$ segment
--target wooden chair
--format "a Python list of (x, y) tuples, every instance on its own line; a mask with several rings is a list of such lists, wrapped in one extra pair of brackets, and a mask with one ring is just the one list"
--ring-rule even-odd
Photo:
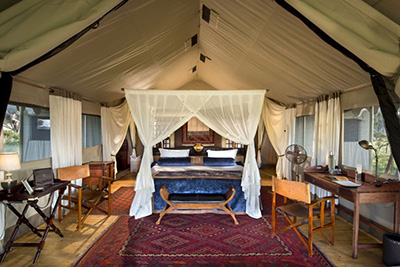
[[(62, 168), (58, 168), (58, 179), (66, 181), (71, 181), (82, 178), (85, 179), (89, 179), (89, 184), (82, 186), (70, 183), (68, 185), (68, 194), (63, 196), (61, 200), (60, 200), (58, 213), (59, 217), (59, 221), (62, 221), (62, 207), (71, 210), (77, 210), (78, 216), (78, 231), (82, 228), (83, 223), (94, 209), (98, 210), (110, 216), (111, 214), (111, 182), (113, 181), (110, 177), (100, 176), (91, 176), (90, 174), (89, 165), (80, 165), (82, 166), (77, 166)], [(108, 201), (108, 209), (107, 211), (97, 206), (104, 199)], [(98, 179), (98, 183), (92, 187), (92, 178)], [(82, 218), (82, 208), (88, 209)], [(68, 200), (67, 205), (62, 205), (62, 200)], [(70, 215), (70, 211), (66, 217)]]
[(239, 224), (232, 209), (231, 208), (228, 203), (232, 200), (235, 194), (235, 189), (231, 183), (229, 190), (224, 194), (171, 194), (167, 191), (165, 183), (160, 190), (160, 194), (163, 199), (167, 204), (166, 205), (161, 212), (157, 221), (156, 224), (160, 224), (162, 218), (166, 214), (175, 210), (210, 210), (219, 209), (224, 211), (230, 215), (233, 219), (235, 224)]
[[(293, 229), (307, 248), (310, 256), (313, 256), (313, 248), (312, 244), (313, 240), (313, 233), (318, 232), (327, 243), (333, 246), (334, 244), (334, 233), (335, 211), (335, 197), (327, 197), (311, 201), (310, 188), (309, 184), (293, 181), (284, 180), (273, 177), (272, 185), (273, 187), (272, 220), (272, 236), (282, 233), (288, 230)], [(276, 211), (283, 214), (289, 225), (277, 232), (275, 223), (276, 217)], [(307, 242), (297, 228), (304, 224), (308, 224), (308, 240)], [(284, 197), (284, 205), (276, 207), (276, 195), (280, 195)], [(331, 228), (331, 240), (329, 240), (321, 230)], [(330, 207), (330, 211), (325, 209), (327, 201), (331, 201)], [(325, 220), (325, 216), (330, 216), (330, 221), (328, 224)], [(320, 221), (320, 226), (316, 226), (314, 222), (318, 220)], [(287, 203), (287, 198), (288, 198), (294, 201), (290, 203)]]

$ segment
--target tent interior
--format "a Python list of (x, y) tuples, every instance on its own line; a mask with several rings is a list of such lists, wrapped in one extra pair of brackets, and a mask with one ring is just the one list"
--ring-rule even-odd
[[(116, 162), (115, 185), (136, 187), (136, 195), (130, 214), (133, 220), (150, 215), (132, 210), (136, 200), (140, 207), (151, 204), (154, 187), (143, 180), (145, 176), (151, 178), (151, 173), (137, 175), (139, 161), (148, 147), (150, 163), (159, 155), (159, 148), (177, 149), (191, 148), (198, 143), (211, 148), (238, 149), (246, 171), (256, 163), (260, 171), (242, 187), (246, 194), (245, 186), (257, 188), (252, 198), (259, 199), (261, 187), (270, 186), (272, 176), (289, 180), (304, 179), (303, 169), (310, 166), (328, 165), (328, 153), (333, 152), (338, 168), (355, 169), (359, 164), (364, 172), (392, 182), (400, 180), (400, 97), (400, 0), (337, 0), (333, 1), (291, 0), (214, 1), (206, 0), (90, 0), (86, 1), (22, 0), (3, 0), (0, 4), (0, 117), (3, 122), (0, 140), (0, 152), (18, 152), (21, 164), (18, 170), (13, 171), (13, 179), (20, 181), (31, 177), (33, 169), (52, 168), (57, 176), (57, 169), (93, 162)], [(230, 91), (231, 97), (256, 91), (265, 91), (262, 107), (245, 121), (256, 126), (244, 134), (249, 140), (232, 135), (218, 127), (203, 114), (182, 122), (166, 136), (154, 132), (154, 144), (147, 140), (145, 119), (155, 123), (151, 107), (131, 98), (149, 90), (159, 97), (170, 94), (197, 96), (200, 103), (204, 95)], [(392, 203), (372, 203), (360, 205), (359, 212), (364, 219), (361, 228), (381, 241), (383, 233), (392, 229), (398, 230), (400, 208)], [(4, 248), (18, 220), (5, 205), (0, 205), (0, 238)], [(303, 146), (309, 158), (301, 165), (292, 164), (285, 156), (285, 149), (292, 144)], [(339, 196), (337, 202), (337, 216), (353, 223), (354, 203)], [(374, 259), (359, 253), (359, 261), (380, 263), (382, 250), (370, 249)], [(96, 229), (98, 237), (114, 223), (88, 225), (83, 224), (83, 231)], [(44, 223), (31, 207), (25, 215), (35, 227)], [(344, 265), (351, 260), (351, 251), (340, 259), (329, 259), (336, 265)], [(187, 141), (189, 132), (201, 132), (207, 140)], [(73, 264), (85, 248), (79, 248), (62, 266)], [(311, 193), (317, 197), (326, 196), (327, 191), (311, 186)], [(38, 202), (49, 212), (51, 199), (47, 195)], [(359, 146), (360, 140), (369, 140), (375, 148), (366, 150)], [(27, 254), (17, 259), (29, 264), (32, 258)], [(18, 236), (24, 236), (30, 231), (26, 228), (21, 230)], [(229, 105), (227, 98), (220, 101), (222, 105)], [(24, 205), (19, 204), (15, 206), (21, 213)], [(11, 255), (17, 248), (5, 259), (12, 265)], [(147, 167), (140, 166), (140, 172), (150, 166), (146, 160)], [(74, 239), (81, 233), (73, 230)], [(42, 255), (38, 262), (45, 261), (46, 255)], [(0, 180), (4, 180), (4, 172), (0, 171)], [(249, 99), (244, 106), (250, 109)], [(137, 193), (145, 187), (146, 193)], [(191, 108), (192, 115), (199, 111)], [(379, 164), (374, 163), (379, 154)]]

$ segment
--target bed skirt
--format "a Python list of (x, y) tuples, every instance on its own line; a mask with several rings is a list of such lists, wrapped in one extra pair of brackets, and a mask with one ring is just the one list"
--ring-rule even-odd
[(161, 197), (159, 192), (164, 183), (169, 193), (178, 193), (182, 194), (187, 193), (208, 194), (225, 194), (229, 189), (231, 183), (236, 191), (234, 198), (229, 202), (229, 204), (234, 212), (245, 212), (246, 208), (246, 202), (244, 198), (244, 194), (241, 188), (241, 179), (221, 179), (199, 178), (166, 179), (154, 178), (155, 186), (155, 191), (153, 194), (153, 210), (158, 211), (163, 209), (166, 203)]

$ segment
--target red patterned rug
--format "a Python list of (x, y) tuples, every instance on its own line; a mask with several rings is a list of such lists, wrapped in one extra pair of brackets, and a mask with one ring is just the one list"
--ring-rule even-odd
[[(316, 249), (313, 257), (309, 257), (307, 250), (292, 230), (273, 238), (271, 236), (270, 218), (254, 219), (244, 215), (237, 217), (240, 225), (234, 225), (231, 217), (227, 215), (205, 214), (197, 215), (167, 214), (160, 225), (155, 225), (158, 215), (154, 215), (138, 220), (126, 216), (122, 217), (98, 240), (92, 246), (78, 261), (75, 266), (207, 266), (263, 266), (267, 265), (280, 266), (331, 266), (332, 264)], [(287, 224), (283, 219), (279, 219), (276, 227), (282, 227)]]
[[(135, 194), (134, 187), (121, 187), (111, 195), (111, 215), (126, 216), (130, 215), (129, 214), (130, 207), (133, 200), (134, 194)], [(103, 201), (99, 206), (101, 208), (105, 210), (107, 210), (108, 206), (107, 207), (108, 203), (107, 201)], [(105, 214), (97, 210), (92, 210), (94, 211), (90, 214), (93, 215), (105, 215)]]

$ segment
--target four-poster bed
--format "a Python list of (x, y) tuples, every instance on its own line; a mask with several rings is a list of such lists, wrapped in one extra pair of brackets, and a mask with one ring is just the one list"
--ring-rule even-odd
[[(152, 197), (156, 190), (151, 168), (153, 146), (168, 137), (191, 118), (196, 117), (208, 127), (223, 137), (242, 144), (247, 145), (246, 159), (244, 165), (240, 182), (245, 201), (245, 210), (248, 215), (254, 218), (261, 218), (259, 198), (261, 186), (254, 144), (254, 139), (261, 114), (262, 106), (264, 102), (265, 90), (229, 91), (178, 91), (156, 90), (125, 90), (125, 95), (134, 120), (136, 124), (139, 137), (144, 145), (143, 159), (136, 180), (135, 189), (136, 193), (130, 211), (130, 215), (139, 218), (152, 214)], [(201, 182), (202, 180), (197, 179), (193, 181)]]

